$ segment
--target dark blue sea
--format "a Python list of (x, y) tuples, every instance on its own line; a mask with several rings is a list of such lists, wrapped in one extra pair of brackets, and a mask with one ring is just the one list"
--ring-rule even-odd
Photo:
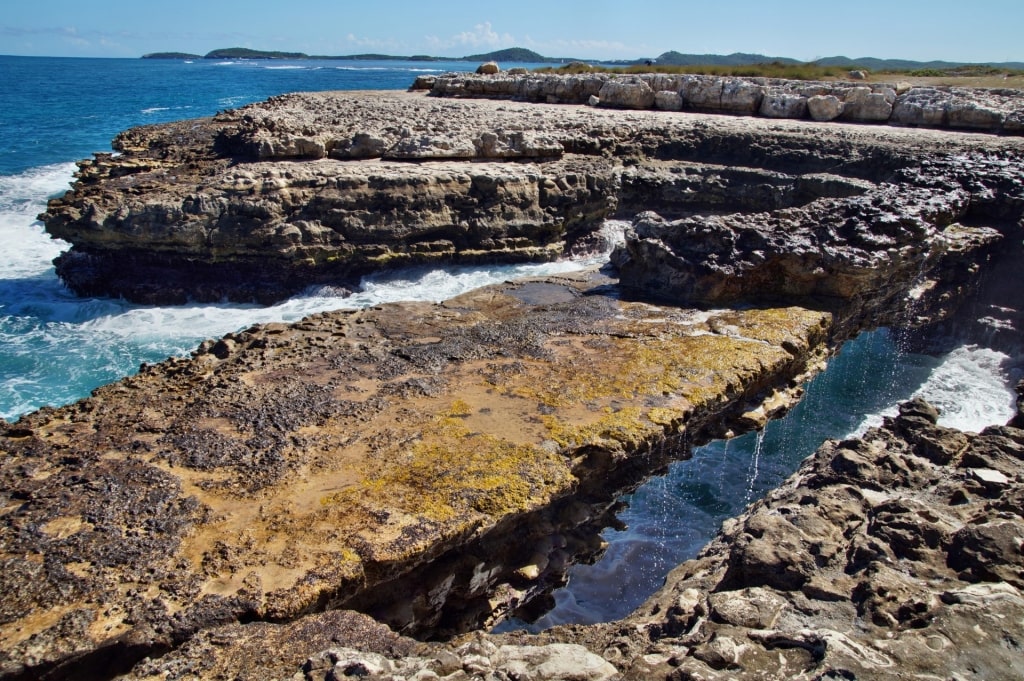
[[(190, 353), (202, 340), (262, 322), (295, 320), (313, 312), (399, 300), (441, 300), (473, 288), (509, 278), (573, 270), (596, 263), (594, 259), (526, 266), (398, 271), (367, 278), (362, 291), (346, 299), (314, 291), (272, 307), (236, 305), (137, 306), (113, 299), (79, 298), (69, 293), (56, 278), (51, 262), (67, 245), (47, 237), (36, 218), (48, 198), (67, 190), (77, 161), (110, 148), (110, 140), (126, 127), (209, 115), (284, 92), (326, 90), (407, 89), (418, 74), (473, 69), (468, 62), (155, 60), (0, 57), (0, 310), (0, 418), (11, 420), (42, 406), (67, 404), (88, 395), (93, 388), (138, 371), (139, 364)], [(611, 548), (597, 565), (573, 568), (569, 587), (557, 593), (558, 608), (534, 626), (603, 620), (624, 615), (657, 588), (668, 569), (696, 552), (726, 519), (784, 479), (825, 437), (842, 437), (866, 427), (913, 394), (922, 394), (942, 408), (946, 424), (973, 430), (1008, 419), (1012, 410), (1009, 358), (990, 349), (968, 346), (938, 357), (904, 353), (884, 330), (863, 335), (845, 347), (826, 373), (812, 382), (802, 405), (762, 433), (708, 445), (632, 495), (623, 517), (630, 529), (606, 532)]]

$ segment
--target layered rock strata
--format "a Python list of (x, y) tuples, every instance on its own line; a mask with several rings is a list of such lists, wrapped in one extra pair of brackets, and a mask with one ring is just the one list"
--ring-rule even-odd
[[(341, 615), (326, 614), (283, 625), (230, 625), (205, 633), (162, 659), (143, 662), (125, 679), (267, 678), (321, 681), (355, 675), (378, 679), (687, 679), (726, 680), (973, 678), (1010, 681), (1024, 676), (1024, 660), (1019, 643), (1024, 632), (1024, 505), (1024, 430), (995, 425), (976, 435), (936, 425), (937, 412), (925, 402), (903, 404), (898, 415), (857, 439), (827, 442), (783, 485), (727, 523), (700, 555), (672, 571), (663, 588), (627, 619), (606, 624), (555, 628), (542, 634), (475, 635), (448, 645), (420, 644), (386, 635), (369, 643), (338, 625), (338, 641), (324, 646), (321, 631)], [(268, 657), (256, 642), (288, 641), (288, 647), (261, 666), (252, 661)]]
[[(127, 130), (114, 141), (118, 156), (102, 155), (82, 163), (72, 192), (52, 201), (42, 218), (49, 233), (73, 244), (57, 261), (57, 272), (72, 289), (85, 295), (115, 295), (142, 302), (234, 300), (272, 302), (316, 285), (351, 287), (368, 271), (418, 263), (551, 259), (570, 251), (593, 248), (602, 222), (609, 217), (629, 218), (652, 209), (668, 220), (709, 213), (748, 213), (803, 208), (805, 223), (846, 207), (816, 200), (850, 198), (867, 192), (866, 200), (886, 201), (901, 189), (871, 191), (878, 183), (915, 187), (917, 202), (949, 201), (952, 220), (986, 223), (993, 207), (1020, 216), (1020, 139), (898, 129), (483, 100), (445, 99), (417, 93), (309, 93), (283, 96), (207, 119)], [(1007, 180), (994, 184), (987, 179), (992, 173)]]
[(355, 606), (408, 633), (445, 635), (473, 629), (560, 582), (573, 555), (600, 551), (598, 532), (615, 498), (697, 442), (728, 427), (752, 427), (790, 404), (827, 352), (829, 315), (795, 307), (706, 313), (620, 301), (607, 281), (595, 275), (495, 286), (439, 304), (395, 304), (364, 311), (325, 313), (290, 326), (266, 325), (203, 344), (192, 357), (149, 366), (67, 408), (45, 409), (0, 428), (0, 641), (0, 678), (105, 678), (182, 644), (200, 631), (231, 622), (289, 621), (318, 610)]
[(537, 102), (592, 105), (617, 108), (699, 112), (779, 118), (876, 123), (903, 126), (968, 129), (1018, 135), (1024, 133), (1024, 108), (1020, 91), (1011, 89), (983, 89), (936, 86), (918, 87), (905, 83), (826, 81), (799, 81), (754, 77), (727, 77), (684, 74), (649, 74), (619, 75), (598, 73), (569, 75), (499, 73), (485, 76), (457, 73), (421, 78), (413, 86), (443, 97), (492, 97)]

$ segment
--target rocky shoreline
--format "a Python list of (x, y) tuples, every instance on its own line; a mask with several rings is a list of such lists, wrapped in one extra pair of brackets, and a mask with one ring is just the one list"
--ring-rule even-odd
[(452, 99), (413, 93), (309, 93), (281, 96), (207, 119), (128, 130), (113, 142), (120, 154), (81, 162), (76, 184), (41, 216), (49, 233), (73, 244), (55, 265), (68, 287), (83, 295), (113, 295), (144, 303), (229, 300), (273, 302), (314, 286), (352, 287), (368, 271), (420, 263), (545, 260), (592, 247), (604, 220), (654, 210), (667, 220), (718, 213), (753, 214), (805, 207), (809, 220), (834, 209), (816, 200), (852, 198), (889, 185), (914, 187), (923, 202), (933, 201), (925, 192), (950, 196), (949, 219), (999, 228), (1021, 210), (1015, 176), (1021, 145), (1019, 138), (874, 126), (598, 108), (485, 99)]
[[(612, 258), (618, 269), (502, 284), (437, 304), (401, 303), (256, 327), (202, 344), (190, 357), (151, 365), (77, 403), (0, 424), (0, 593), (0, 678), (443, 678), (879, 678), (949, 669), (963, 677), (1014, 678), (1020, 674), (1023, 444), (1020, 421), (975, 435), (940, 428), (929, 406), (917, 403), (863, 440), (825, 444), (789, 482), (727, 526), (700, 557), (679, 567), (649, 603), (621, 623), (494, 637), (473, 633), (562, 583), (568, 565), (601, 552), (600, 529), (613, 521), (615, 498), (704, 440), (756, 429), (789, 407), (839, 344), (867, 327), (936, 328), (974, 295), (975, 316), (1019, 344), (1020, 290), (1012, 274), (1024, 259), (1024, 139), (975, 133), (430, 96), (415, 92), (290, 94), (207, 119), (127, 130), (114, 143), (121, 154), (83, 161), (73, 190), (48, 204), (46, 230), (73, 243), (57, 270), (72, 289), (154, 302), (229, 298), (275, 300), (311, 285), (349, 286), (359, 274), (388, 265), (485, 259), (541, 259), (596, 246), (606, 217), (629, 218), (633, 226)], [(406, 636), (455, 639), (448, 645), (420, 643)]]
[[(293, 625), (265, 626), (256, 637), (238, 624), (208, 632), (163, 659), (144, 663), (125, 679), (266, 678), (320, 681), (355, 675), (378, 679), (588, 679), (759, 679), (772, 681), (814, 679), (973, 678), (1009, 681), (1024, 674), (1021, 634), (1024, 615), (1024, 515), (1024, 429), (995, 425), (976, 435), (936, 425), (936, 410), (919, 399), (903, 405), (899, 415), (858, 439), (827, 442), (779, 488), (729, 522), (700, 555), (670, 572), (665, 586), (627, 619), (602, 625), (558, 627), (538, 635), (473, 635), (446, 645), (417, 643), (382, 629), (372, 642), (359, 634), (374, 623), (343, 613), (325, 613)], [(279, 657), (267, 660), (262, 645), (287, 640), (288, 646)], [(325, 629), (339, 638), (327, 643)]]
[(618, 75), (601, 73), (568, 75), (552, 74), (517, 74), (500, 72), (491, 74), (458, 73), (419, 77), (412, 87), (443, 97), (474, 97), (509, 98), (523, 101), (587, 105), (629, 109), (650, 109), (755, 116), (773, 119), (809, 119), (821, 122), (840, 121), (918, 127), (963, 129), (1015, 135), (1024, 134), (1024, 118), (1020, 90), (965, 88), (941, 86), (915, 86), (905, 82), (827, 81), (796, 81), (768, 78), (657, 74)]

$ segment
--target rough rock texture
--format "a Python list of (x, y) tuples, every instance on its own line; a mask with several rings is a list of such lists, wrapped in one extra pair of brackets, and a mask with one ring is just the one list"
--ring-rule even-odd
[[(1010, 89), (974, 89), (951, 87), (917, 87), (888, 83), (790, 81), (777, 79), (687, 75), (649, 74), (626, 75), (592, 74), (573, 75), (535, 74), (476, 77), (470, 74), (453, 73), (434, 78), (431, 87), (434, 94), (446, 97), (495, 97), (554, 103), (584, 104), (596, 94), (602, 106), (633, 108), (656, 108), (742, 115), (758, 115), (773, 118), (805, 118), (808, 113), (816, 120), (845, 120), (907, 126), (971, 129), (1018, 135), (1024, 133), (1024, 93)], [(670, 109), (661, 105), (654, 93), (677, 94), (679, 107)]]
[[(863, 440), (828, 444), (788, 483), (733, 523), (641, 610), (622, 623), (429, 647), (383, 632), (359, 616), (316, 611), (355, 608), (404, 633), (445, 637), (481, 627), (563, 582), (568, 563), (602, 551), (597, 529), (611, 522), (615, 498), (704, 438), (757, 427), (790, 404), (835, 341), (877, 322), (934, 323), (972, 286), (980, 270), (1019, 272), (1023, 204), (1021, 139), (959, 132), (680, 114), (674, 108), (782, 113), (805, 97), (841, 98), (842, 120), (873, 121), (899, 102), (895, 87), (795, 90), (788, 84), (659, 77), (617, 81), (589, 76), (555, 85), (616, 103), (617, 109), (429, 98), (422, 94), (296, 94), (196, 122), (129, 130), (116, 141), (123, 155), (85, 162), (73, 191), (49, 205), (46, 228), (75, 244), (57, 268), (74, 289), (154, 300), (224, 297), (274, 299), (311, 283), (338, 283), (381, 265), (453, 258), (543, 258), (592, 242), (603, 218), (639, 216), (618, 261), (625, 288), (597, 273), (491, 287), (441, 304), (400, 304), (259, 327), (202, 344), (191, 359), (167, 360), (61, 409), (43, 409), (0, 431), (0, 678), (337, 678), (354, 675), (408, 678), (886, 678), (894, 673), (1015, 678), (1020, 672), (1022, 431), (995, 427), (978, 436), (940, 429), (929, 406), (917, 403)], [(1002, 276), (996, 300), (1019, 306), (1019, 278)], [(672, 306), (622, 299), (622, 293), (671, 300)], [(527, 83), (497, 75), (463, 82)]]
[[(996, 425), (976, 435), (935, 425), (937, 411), (919, 399), (902, 406), (899, 415), (858, 439), (827, 442), (784, 484), (727, 524), (701, 554), (671, 572), (664, 587), (627, 619), (607, 624), (555, 628), (542, 634), (475, 635), (448, 645), (400, 643), (391, 637), (361, 648), (348, 643), (323, 648), (317, 626), (235, 625), (206, 635), (160, 659), (140, 664), (126, 679), (210, 679), (212, 669), (232, 678), (275, 678), (316, 681), (355, 675), (383, 679), (676, 679), (796, 681), (815, 679), (978, 679), (1010, 681), (1024, 676), (1024, 513), (1024, 430)], [(288, 641), (288, 648), (258, 677), (238, 652), (252, 649), (229, 644), (254, 627), (270, 641)]]
[(442, 635), (471, 630), (559, 583), (574, 555), (600, 551), (598, 532), (615, 498), (697, 442), (724, 429), (758, 426), (797, 397), (801, 378), (819, 367), (827, 350), (829, 314), (792, 307), (704, 313), (617, 300), (612, 282), (593, 274), (486, 288), (440, 304), (395, 304), (364, 311), (320, 314), (293, 325), (270, 324), (202, 344), (193, 357), (150, 366), (72, 406), (38, 411), (0, 429), (0, 678), (101, 676), (185, 643), (202, 630), (234, 622), (287, 621), (324, 608), (355, 607), (405, 632)]
[[(478, 99), (457, 101), (415, 93), (312, 93), (281, 96), (209, 119), (131, 129), (114, 140), (120, 156), (101, 155), (83, 163), (71, 193), (52, 201), (43, 217), (48, 232), (73, 244), (56, 262), (59, 275), (75, 292), (159, 303), (222, 299), (275, 301), (314, 285), (351, 286), (367, 271), (413, 263), (544, 260), (589, 246), (603, 220), (653, 209), (669, 220), (706, 212), (754, 212), (804, 206), (819, 198), (846, 197), (867, 191), (871, 182), (929, 187), (940, 197), (959, 187), (968, 194), (965, 215), (974, 216), (985, 201), (1019, 213), (1005, 198), (1019, 193), (1021, 139), (771, 119), (735, 118), (656, 111), (548, 105)], [(663, 109), (676, 108), (671, 79), (599, 81), (623, 108), (659, 98)], [(763, 107), (782, 112), (797, 103), (790, 86), (777, 85), (768, 98), (716, 81), (691, 80), (687, 87), (714, 88), (719, 102), (728, 92), (732, 108)], [(844, 100), (842, 119), (856, 119), (890, 95), (861, 86)], [(995, 186), (985, 178), (994, 173), (1007, 180)]]
[(627, 620), (597, 627), (555, 630), (541, 639), (582, 642), (609, 659), (626, 678), (721, 679), (853, 679), (938, 678), (1019, 679), (1024, 673), (1021, 639), (1024, 634), (1024, 505), (1024, 430), (994, 425), (977, 435), (935, 426), (935, 410), (919, 400), (902, 406), (899, 416), (860, 439), (825, 443), (786, 483), (724, 526), (719, 536), (696, 557), (671, 572), (665, 587)]

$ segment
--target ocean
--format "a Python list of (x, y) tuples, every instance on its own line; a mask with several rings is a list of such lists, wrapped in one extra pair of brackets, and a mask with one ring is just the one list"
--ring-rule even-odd
[[(188, 354), (202, 341), (261, 322), (297, 320), (314, 312), (401, 300), (443, 300), (476, 287), (513, 278), (569, 271), (598, 263), (601, 257), (535, 265), (401, 270), (366, 278), (359, 293), (342, 299), (322, 290), (308, 292), (275, 306), (227, 305), (140, 306), (109, 298), (76, 298), (56, 278), (51, 262), (68, 244), (48, 238), (37, 220), (48, 199), (68, 189), (77, 161), (110, 148), (110, 139), (129, 126), (204, 116), (289, 91), (406, 89), (418, 74), (473, 69), (467, 62), (166, 60), (0, 57), (0, 272), (0, 418), (10, 420), (47, 405), (63, 405), (85, 397), (96, 387), (136, 372), (140, 364)], [(531, 628), (561, 623), (602, 621), (626, 614), (656, 589), (670, 568), (696, 553), (726, 519), (779, 483), (827, 437), (844, 437), (877, 423), (901, 401), (920, 393), (942, 409), (942, 423), (970, 430), (1005, 421), (1012, 415), (1016, 360), (986, 347), (964, 346), (938, 357), (903, 352), (887, 330), (866, 333), (846, 345), (825, 373), (809, 384), (806, 399), (787, 416), (758, 433), (707, 445), (631, 495), (622, 517), (629, 529), (606, 531), (609, 549), (597, 564), (572, 568), (569, 585), (556, 593), (556, 608)]]

